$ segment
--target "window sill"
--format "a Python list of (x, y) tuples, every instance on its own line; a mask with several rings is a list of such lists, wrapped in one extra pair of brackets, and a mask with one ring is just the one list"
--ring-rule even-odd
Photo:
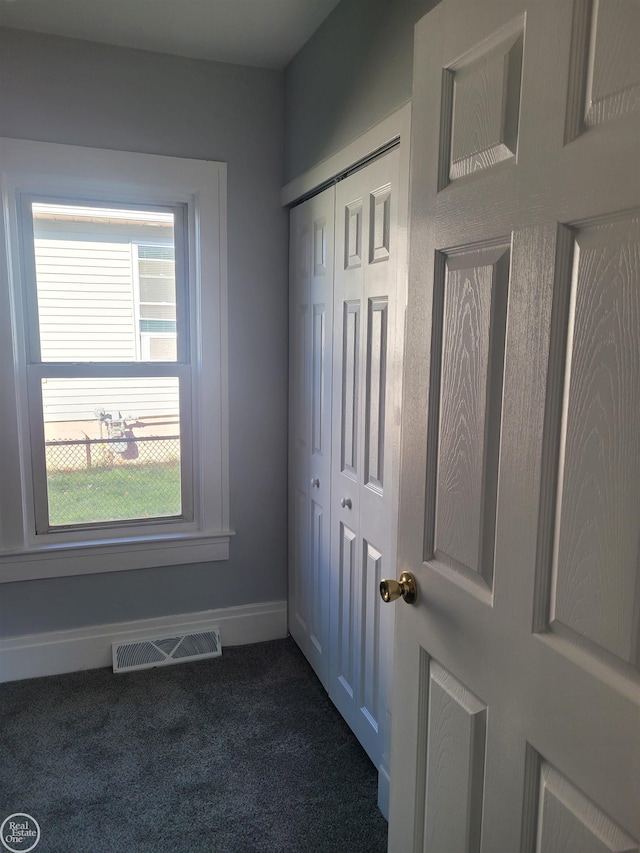
[(103, 573), (204, 562), (229, 560), (229, 541), (234, 532), (226, 531), (217, 534), (201, 535), (167, 534), (131, 539), (124, 538), (116, 540), (77, 544), (63, 543), (3, 553), (0, 557), (0, 583), (6, 583), (57, 577)]

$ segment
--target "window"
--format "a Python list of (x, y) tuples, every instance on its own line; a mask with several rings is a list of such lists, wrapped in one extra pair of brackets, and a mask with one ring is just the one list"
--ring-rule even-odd
[(138, 245), (136, 255), (138, 282), (137, 300), (141, 351), (142, 360), (176, 360), (176, 307), (175, 284), (175, 255), (173, 245)]
[[(24, 282), (29, 354), (27, 371), (40, 385), (29, 398), (33, 472), (36, 485), (36, 533), (68, 527), (147, 519), (191, 517), (189, 466), (182, 461), (180, 426), (191, 432), (190, 412), (180, 419), (180, 397), (185, 394), (184, 383), (190, 380), (188, 339), (185, 241), (175, 237), (183, 232), (184, 207), (169, 209), (126, 209), (45, 202), (22, 196), (22, 229), (26, 274)], [(101, 375), (102, 365), (117, 362), (129, 375)], [(162, 376), (154, 375), (144, 363), (151, 361), (166, 362)], [(163, 260), (144, 259), (144, 254), (163, 253)], [(137, 246), (140, 239), (154, 240), (155, 245)], [(156, 336), (153, 324), (159, 325), (166, 334)], [(38, 501), (39, 493), (46, 492), (47, 500)]]
[(2, 284), (0, 310), (0, 467), (0, 581), (226, 559), (229, 543), (226, 409), (225, 164), (0, 139), (3, 183), (5, 187)]

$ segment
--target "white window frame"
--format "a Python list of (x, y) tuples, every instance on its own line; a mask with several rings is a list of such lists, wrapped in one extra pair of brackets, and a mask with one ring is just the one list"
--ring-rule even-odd
[[(229, 559), (229, 529), (226, 229), (226, 164), (222, 163), (0, 138), (0, 169), (3, 215), (0, 224), (0, 582), (114, 571)], [(80, 204), (102, 202), (114, 206), (184, 207), (187, 232), (189, 347), (175, 366), (181, 385), (181, 423), (192, 423), (182, 440), (183, 461), (189, 466), (183, 518), (59, 528), (36, 533), (36, 506), (47, 498), (40, 480), (43, 466), (32, 463), (32, 448), (39, 444), (29, 436), (42, 428), (29, 414), (29, 393), (39, 395), (39, 366), (30, 350), (26, 298), (30, 261), (22, 245), (21, 208), (28, 197)], [(115, 362), (67, 366), (56, 363), (57, 375), (127, 376), (128, 365)], [(166, 374), (161, 361), (145, 365), (149, 376)]]

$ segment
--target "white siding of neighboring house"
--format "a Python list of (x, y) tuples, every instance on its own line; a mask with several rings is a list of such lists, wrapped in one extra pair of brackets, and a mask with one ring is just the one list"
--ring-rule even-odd
[[(131, 241), (156, 243), (171, 233), (168, 229), (141, 223), (126, 226), (108, 221), (74, 222), (67, 219), (34, 219), (34, 231), (42, 360), (48, 361), (135, 361), (139, 356), (139, 334), (135, 299), (134, 254)], [(178, 413), (178, 399), (176, 379), (168, 378), (151, 383), (148, 379), (106, 380), (48, 379), (42, 387), (45, 423), (92, 420), (96, 407), (142, 417)]]
[(35, 244), (42, 359), (46, 361), (130, 361), (136, 358), (134, 312), (133, 273), (130, 242), (101, 242), (66, 238), (61, 239), (48, 239), (36, 237)]
[[(177, 379), (169, 378), (165, 380), (158, 380), (152, 387), (150, 379), (126, 379), (105, 380), (98, 386), (96, 380), (82, 379), (48, 379), (43, 386), (44, 418), (46, 423), (77, 421), (90, 421), (95, 419), (95, 408), (104, 408), (106, 412), (120, 411), (123, 417), (131, 419), (178, 414)], [(67, 438), (78, 437), (70, 434)]]

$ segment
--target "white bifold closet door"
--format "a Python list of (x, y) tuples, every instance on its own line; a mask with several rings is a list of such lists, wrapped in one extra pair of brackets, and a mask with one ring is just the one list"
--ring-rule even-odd
[(397, 306), (398, 204), (399, 150), (393, 150), (291, 211), (290, 378), (290, 510), (289, 629), (335, 703), (381, 773), (382, 809), (388, 784), (390, 675), (393, 651), (393, 608), (382, 605), (378, 587), (383, 575), (394, 576), (400, 406), (402, 310)]

